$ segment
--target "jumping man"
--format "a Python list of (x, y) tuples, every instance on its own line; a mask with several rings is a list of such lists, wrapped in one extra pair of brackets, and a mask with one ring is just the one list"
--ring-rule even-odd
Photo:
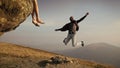
[[(88, 11), (85, 15), (86, 16), (84, 16), (78, 20), (75, 20), (72, 15), (70, 18), (70, 23), (65, 24), (62, 28), (56, 29), (54, 30), (57, 31), (68, 31), (68, 35), (63, 41), (63, 42), (66, 46), (71, 39), (72, 41), (72, 46), (75, 47), (77, 45), (79, 45), (79, 43), (77, 43), (75, 38), (76, 32), (77, 30), (78, 32), (79, 28), (78, 23), (85, 19), (87, 16), (88, 15), (89, 15)], [(83, 47), (83, 44), (82, 45)]]

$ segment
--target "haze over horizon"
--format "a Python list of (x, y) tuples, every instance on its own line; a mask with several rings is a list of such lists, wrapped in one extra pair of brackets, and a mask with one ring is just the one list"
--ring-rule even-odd
[(46, 24), (40, 25), (40, 27), (36, 27), (32, 24), (31, 20), (31, 16), (28, 17), (25, 22), (21, 24), (16, 30), (6, 33), (2, 36), (0, 38), (0, 42), (8, 42), (22, 45), (26, 45), (31, 47), (43, 49), (48, 50), (59, 50), (72, 48), (71, 41), (66, 47), (62, 42), (65, 37), (66, 37), (67, 33), (68, 32), (55, 32), (54, 29), (62, 27), (65, 24), (69, 22), (69, 18), (70, 16), (74, 16), (75, 19), (79, 19), (83, 16), (84, 16), (86, 12), (89, 12), (90, 14), (88, 17), (79, 24), (80, 28), (79, 32), (77, 32), (77, 41), (79, 41), (83, 40), (87, 44), (99, 42), (104, 42), (119, 46), (120, 44), (120, 36), (119, 38), (120, 33), (119, 29), (120, 29), (120, 7), (120, 0), (38, 0), (40, 16)]

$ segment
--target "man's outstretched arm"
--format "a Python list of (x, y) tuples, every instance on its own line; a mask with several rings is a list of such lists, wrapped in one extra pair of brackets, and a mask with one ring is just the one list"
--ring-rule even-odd
[(61, 31), (61, 27), (60, 29), (55, 29), (55, 31)]
[(84, 15), (81, 19), (77, 20), (77, 23), (81, 22), (83, 20), (87, 17), (88, 14), (89, 16), (89, 12), (88, 11), (85, 15), (85, 17)]
[(54, 30), (57, 31), (66, 31), (70, 29), (68, 29), (70, 25), (70, 23), (65, 24), (62, 28), (56, 29)]

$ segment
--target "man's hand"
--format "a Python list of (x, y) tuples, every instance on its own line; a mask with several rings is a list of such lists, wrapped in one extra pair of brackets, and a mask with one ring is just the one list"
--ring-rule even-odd
[(86, 16), (89, 15), (89, 11), (88, 13), (87, 11)]
[(55, 31), (59, 31), (59, 29), (55, 29)]

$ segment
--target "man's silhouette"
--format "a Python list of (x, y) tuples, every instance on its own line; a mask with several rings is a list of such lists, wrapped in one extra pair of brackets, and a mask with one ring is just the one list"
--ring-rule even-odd
[(63, 41), (65, 44), (66, 46), (71, 39), (72, 41), (72, 46), (74, 47), (80, 43), (76, 43), (75, 34), (76, 36), (76, 31), (80, 30), (79, 29), (78, 23), (85, 19), (87, 16), (88, 15), (89, 15), (88, 11), (85, 15), (86, 16), (84, 16), (78, 20), (75, 20), (72, 15), (70, 18), (70, 23), (65, 24), (62, 28), (56, 29), (54, 30), (57, 31), (68, 31), (68, 35)]

